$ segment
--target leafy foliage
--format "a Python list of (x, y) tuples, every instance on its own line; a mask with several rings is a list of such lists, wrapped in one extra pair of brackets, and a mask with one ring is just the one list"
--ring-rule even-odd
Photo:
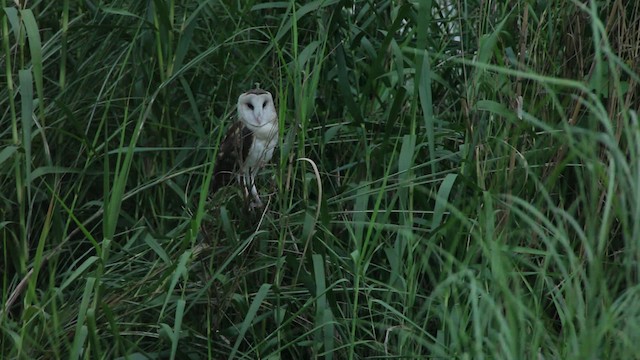
[[(640, 289), (637, 284), (640, 246), (640, 138), (638, 107), (640, 4), (615, 0), (582, 2), (530, 1), (489, 2), (407, 1), (216, 2), (202, 1), (9, 2), (2, 0), (2, 84), (0, 100), (0, 216), (2, 292), (0, 351), (7, 358), (486, 358), (633, 358), (640, 338)], [(263, 212), (248, 211), (241, 188), (229, 187), (211, 196), (209, 187), (216, 151), (223, 130), (232, 119), (236, 97), (256, 84), (275, 93), (281, 123), (280, 150), (259, 180), (268, 202)]]

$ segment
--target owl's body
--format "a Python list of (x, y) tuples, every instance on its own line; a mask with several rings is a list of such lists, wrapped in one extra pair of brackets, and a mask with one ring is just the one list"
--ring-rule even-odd
[(214, 169), (214, 176), (212, 186), (213, 193), (229, 183), (233, 174), (237, 175), (238, 182), (251, 192), (254, 199), (251, 206), (258, 206), (262, 205), (255, 186), (255, 177), (260, 169), (272, 158), (274, 150), (278, 142), (278, 118), (272, 96), (269, 92), (259, 89), (254, 89), (240, 95), (237, 103), (238, 120), (228, 130), (221, 144)]

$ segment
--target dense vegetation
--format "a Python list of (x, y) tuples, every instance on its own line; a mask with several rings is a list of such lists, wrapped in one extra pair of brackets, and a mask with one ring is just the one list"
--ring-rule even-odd
[[(354, 1), (326, 0), (290, 2), (226, 1), (2, 1), (0, 69), (0, 353), (2, 358), (272, 358), (292, 358), (636, 359), (640, 333), (640, 140), (638, 87), (640, 63), (640, 2), (617, 0), (563, 1), (543, 0), (481, 1)], [(216, 150), (224, 130), (233, 119), (237, 95), (258, 84), (276, 95), (281, 127), (279, 150), (257, 181), (267, 206), (261, 211), (249, 211), (241, 188), (233, 186), (211, 195), (209, 187)]]

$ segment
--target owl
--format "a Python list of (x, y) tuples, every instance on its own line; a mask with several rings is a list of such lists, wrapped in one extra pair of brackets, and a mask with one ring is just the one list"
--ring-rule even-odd
[(278, 142), (278, 119), (272, 95), (267, 91), (260, 89), (252, 89), (240, 95), (237, 104), (237, 113), (238, 119), (230, 126), (221, 143), (215, 164), (212, 185), (213, 193), (230, 182), (235, 173), (239, 184), (244, 187), (246, 197), (252, 196), (251, 207), (263, 207), (255, 185), (255, 178), (259, 170), (272, 158), (274, 150)]

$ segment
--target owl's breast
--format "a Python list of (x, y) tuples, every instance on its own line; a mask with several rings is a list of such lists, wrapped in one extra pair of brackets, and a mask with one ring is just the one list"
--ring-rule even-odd
[(246, 159), (243, 165), (243, 169), (247, 170), (251, 169), (255, 171), (266, 163), (271, 160), (275, 148), (277, 144), (277, 132), (270, 140), (266, 140), (255, 138), (251, 146)]

